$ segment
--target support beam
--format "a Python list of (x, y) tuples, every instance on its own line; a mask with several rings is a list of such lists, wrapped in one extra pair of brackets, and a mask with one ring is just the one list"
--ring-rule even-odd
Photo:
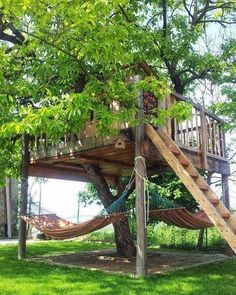
[[(73, 181), (90, 182), (91, 180), (89, 176), (85, 170), (79, 169), (75, 169), (76, 165), (71, 166), (71, 164), (65, 165), (66, 166), (59, 165), (45, 164), (37, 164), (32, 165), (32, 163), (29, 167), (29, 176), (42, 177), (57, 179)], [(110, 184), (115, 184), (116, 177), (114, 176), (109, 175), (105, 175), (105, 178), (109, 185)]]
[(222, 192), (223, 200), (222, 200), (225, 206), (230, 210), (230, 203), (229, 188), (228, 177), (229, 176), (221, 174), (223, 175), (221, 175), (222, 181)]
[[(137, 245), (136, 268), (136, 273), (137, 277), (142, 277), (146, 275), (147, 269), (147, 248), (146, 219), (146, 208), (144, 191), (145, 189), (144, 184), (145, 168), (142, 161), (137, 161), (136, 170), (135, 182), (136, 188), (136, 211), (137, 233)], [(143, 112), (143, 98), (142, 91), (139, 91), (138, 100), (138, 106), (139, 110), (137, 116), (139, 124), (136, 128), (135, 141), (135, 159), (143, 155), (142, 151), (144, 140), (144, 135)], [(134, 82), (138, 82), (141, 78), (137, 75)]]
[[(21, 188), (20, 209), (20, 216), (23, 216), (27, 214), (28, 189), (29, 184), (28, 183), (28, 178), (29, 174), (28, 170), (29, 164), (29, 137), (28, 135), (24, 135), (22, 139), (22, 152), (21, 173)], [(22, 218), (20, 218), (19, 223), (19, 232), (18, 253), (18, 259), (22, 259), (26, 257), (26, 240), (27, 236), (26, 223)]]

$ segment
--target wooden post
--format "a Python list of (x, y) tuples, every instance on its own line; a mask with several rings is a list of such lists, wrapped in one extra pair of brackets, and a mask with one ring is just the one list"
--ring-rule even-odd
[[(22, 138), (22, 152), (21, 173), (21, 189), (20, 210), (20, 215), (23, 216), (27, 214), (28, 189), (28, 178), (29, 172), (28, 174), (29, 158), (29, 136), (25, 134)], [(25, 258), (26, 254), (26, 237), (27, 233), (26, 228), (26, 222), (21, 218), (20, 217), (19, 224), (19, 231), (18, 252), (18, 258), (21, 259)]]
[(6, 211), (7, 219), (7, 234), (8, 238), (12, 238), (11, 221), (11, 206), (10, 189), (10, 183), (9, 179), (6, 179), (6, 209), (7, 213)]
[[(228, 176), (223, 174), (221, 175), (222, 185), (222, 194), (223, 200), (222, 200), (225, 206), (230, 210), (230, 200), (229, 189)], [(222, 130), (222, 134), (223, 140), (222, 145), (223, 149), (223, 153), (222, 153), (224, 158), (227, 158), (226, 145), (226, 141), (225, 134), (224, 130)]]
[(202, 161), (202, 165), (204, 170), (206, 170), (208, 169), (207, 156), (207, 139), (208, 141), (207, 134), (207, 128), (206, 119), (206, 115), (203, 108), (200, 111), (201, 130), (201, 145)]
[(222, 193), (223, 191), (222, 197), (223, 195), (223, 200), (222, 200), (225, 206), (230, 210), (230, 203), (229, 188), (228, 177), (229, 176), (221, 174), (223, 175), (221, 175), (222, 183)]
[[(147, 260), (146, 223), (146, 208), (144, 191), (145, 187), (144, 181), (145, 171), (144, 163), (140, 159), (136, 163), (136, 173), (135, 177), (136, 193), (136, 211), (137, 233), (137, 245), (136, 268), (136, 274), (138, 277), (142, 277), (146, 275), (147, 268), (146, 264)], [(143, 98), (142, 91), (140, 91), (138, 97), (138, 106), (139, 110), (137, 116), (139, 122), (136, 128), (135, 141), (135, 158), (142, 156), (142, 150), (144, 139), (144, 134), (143, 113), (144, 115), (143, 106)], [(134, 82), (138, 82), (141, 79), (140, 76), (135, 76)]]

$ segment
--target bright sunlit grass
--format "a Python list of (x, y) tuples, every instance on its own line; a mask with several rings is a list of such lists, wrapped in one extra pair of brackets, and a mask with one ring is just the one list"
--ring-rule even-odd
[[(196, 295), (207, 295), (211, 294), (218, 295), (232, 295), (236, 294), (236, 259), (232, 259), (207, 265), (202, 266), (151, 277), (144, 279), (136, 279), (124, 276), (107, 274), (97, 271), (91, 271), (78, 268), (71, 268), (48, 265), (44, 263), (17, 260), (17, 245), (7, 245), (5, 246), (0, 246), (0, 294), (19, 295), (38, 294), (42, 295), (51, 294), (118, 294), (156, 294), (167, 295), (174, 294), (183, 295), (187, 294)], [(28, 255), (30, 256), (51, 254), (80, 251), (107, 249), (112, 247), (106, 244), (84, 243), (76, 241), (70, 241), (68, 242), (46, 242), (36, 243), (28, 245)]]

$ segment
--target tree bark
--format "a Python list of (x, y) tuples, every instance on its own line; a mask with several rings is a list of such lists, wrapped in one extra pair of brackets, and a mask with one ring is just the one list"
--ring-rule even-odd
[[(131, 232), (129, 226), (128, 219), (127, 217), (123, 220), (113, 224), (115, 235), (115, 239), (118, 256), (128, 257), (133, 257), (136, 253), (136, 249), (134, 243), (132, 239)], [(115, 199), (110, 190), (101, 172), (99, 167), (94, 165), (88, 164), (83, 164), (84, 169), (85, 169), (96, 188), (100, 199), (104, 207), (106, 208), (113, 203)]]
[(200, 229), (199, 232), (198, 239), (197, 248), (198, 250), (202, 250), (204, 238), (204, 229)]

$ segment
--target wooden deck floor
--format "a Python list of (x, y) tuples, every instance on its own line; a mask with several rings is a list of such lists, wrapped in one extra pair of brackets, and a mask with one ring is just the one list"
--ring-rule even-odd
[[(78, 141), (68, 142), (61, 142), (54, 146), (42, 146), (36, 150), (31, 152), (31, 161), (29, 171), (31, 176), (37, 176), (62, 179), (82, 181), (89, 181), (88, 177), (82, 165), (84, 163), (89, 163), (97, 165), (101, 168), (103, 174), (109, 182), (116, 182), (118, 177), (123, 176), (129, 176), (132, 171), (134, 163), (134, 154), (135, 146), (132, 129), (122, 130), (120, 136), (100, 137), (95, 137), (85, 138)], [(143, 150), (143, 155), (145, 156), (148, 169), (151, 175), (155, 173), (160, 169), (170, 169), (163, 158), (150, 141), (146, 139)], [(227, 159), (219, 156), (208, 154), (207, 156), (208, 170), (214, 172), (229, 175), (229, 164)], [(202, 158), (201, 151), (187, 146), (179, 145), (180, 147), (196, 168), (203, 169)], [(118, 138), (125, 138), (125, 147), (121, 148), (117, 148), (115, 143)]]

